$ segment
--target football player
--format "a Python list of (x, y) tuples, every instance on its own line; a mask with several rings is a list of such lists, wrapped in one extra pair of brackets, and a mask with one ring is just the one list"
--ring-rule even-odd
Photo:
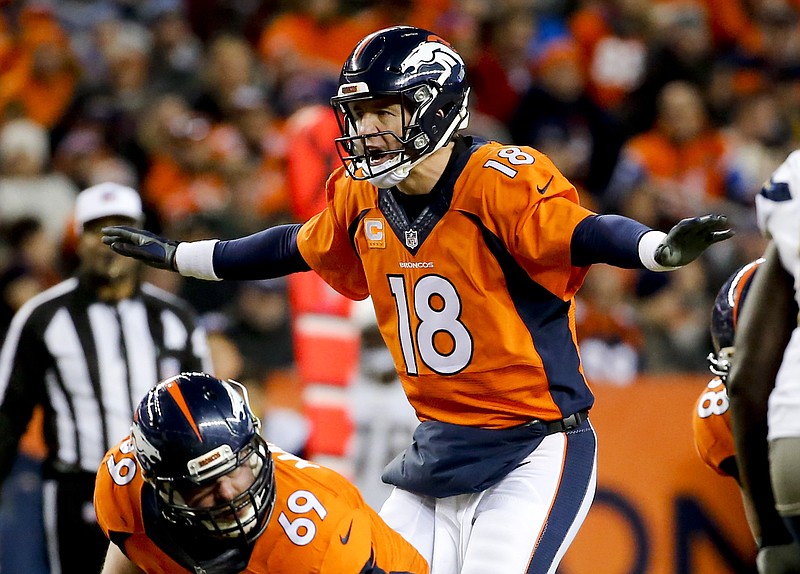
[[(700, 458), (713, 470), (723, 476), (730, 476), (740, 483), (739, 472), (736, 461), (734, 440), (731, 428), (729, 401), (726, 385), (735, 350), (734, 339), (741, 311), (757, 270), (766, 260), (760, 258), (735, 271), (723, 285), (717, 294), (712, 312), (710, 329), (714, 353), (709, 354), (709, 368), (715, 376), (708, 384), (697, 401), (693, 416), (693, 425), (695, 445)], [(747, 497), (743, 497), (746, 516), (751, 529), (759, 545), (758, 567), (760, 574), (777, 574), (787, 572), (800, 572), (800, 546), (794, 545), (790, 534), (783, 524), (780, 515), (772, 508), (768, 507), (757, 514)]]
[(730, 374), (728, 387), (731, 403), (731, 419), (743, 492), (757, 516), (778, 511), (797, 544), (800, 540), (800, 443), (800, 378), (797, 374), (800, 367), (800, 333), (797, 311), (800, 293), (800, 151), (795, 151), (778, 167), (756, 198), (756, 211), (760, 230), (771, 240), (759, 273), (755, 279), (736, 334), (737, 357)]
[(245, 238), (178, 243), (135, 228), (107, 228), (105, 241), (116, 251), (186, 275), (210, 280), (264, 278), (312, 269), (343, 295), (359, 300), (371, 295), (380, 331), (390, 351), (404, 390), (420, 421), (412, 445), (386, 466), (382, 479), (396, 487), (381, 509), (381, 516), (420, 550), (435, 574), (554, 572), (588, 512), (596, 487), (596, 437), (587, 414), (595, 401), (582, 371), (575, 330), (574, 296), (593, 262), (664, 271), (690, 263), (712, 244), (732, 236), (724, 216), (710, 215), (683, 220), (666, 234), (619, 215), (599, 215), (580, 206), (577, 191), (545, 155), (529, 147), (505, 145), (459, 134), (467, 125), (469, 88), (463, 59), (446, 40), (427, 30), (402, 26), (375, 31), (359, 42), (343, 66), (337, 94), (332, 100), (343, 134), (336, 140), (343, 164), (328, 178), (326, 208), (303, 224), (273, 227)]
[(739, 477), (735, 459), (735, 451), (730, 424), (729, 403), (726, 386), (726, 382), (734, 352), (734, 335), (739, 313), (750, 287), (752, 278), (764, 259), (760, 258), (740, 268), (729, 277), (717, 293), (712, 311), (710, 330), (714, 352), (708, 355), (709, 368), (714, 377), (703, 391), (696, 404), (693, 416), (693, 426), (695, 446), (700, 457), (709, 467), (720, 475), (733, 477), (738, 483)]
[(355, 487), (337, 473), (268, 445), (259, 434), (260, 422), (250, 408), (245, 387), (233, 381), (224, 382), (204, 373), (184, 373), (158, 383), (141, 401), (134, 415), (130, 436), (108, 452), (96, 476), (95, 506), (99, 524), (111, 542), (102, 574), (201, 572), (207, 574), (244, 572), (357, 574), (428, 573), (427, 563), (413, 547), (389, 527), (366, 504)]

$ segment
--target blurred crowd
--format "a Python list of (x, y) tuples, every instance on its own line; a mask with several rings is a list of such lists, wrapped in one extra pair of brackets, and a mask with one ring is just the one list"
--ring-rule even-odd
[[(727, 214), (738, 232), (734, 240), (712, 248), (699, 264), (666, 274), (595, 267), (579, 297), (577, 318), (587, 376), (624, 385), (639, 373), (702, 370), (711, 347), (707, 329), (714, 295), (731, 271), (762, 253), (765, 244), (755, 228), (753, 198), (766, 178), (800, 142), (800, 0), (164, 0), (0, 0), (0, 335), (21, 303), (70, 272), (74, 261), (71, 209), (79, 189), (110, 180), (139, 189), (148, 213), (147, 228), (177, 239), (237, 237), (280, 222), (303, 221), (322, 208), (325, 177), (340, 163), (332, 141), (339, 131), (328, 101), (335, 89), (341, 64), (360, 38), (381, 27), (406, 23), (433, 30), (451, 42), (467, 61), (471, 95), (471, 134), (538, 149), (550, 156), (581, 193), (584, 204), (598, 212), (626, 214), (663, 231), (682, 218), (712, 212)], [(215, 346), (218, 375), (259, 382), (292, 370), (291, 325), (285, 281), (206, 283), (148, 269), (148, 280), (188, 299), (202, 317)]]

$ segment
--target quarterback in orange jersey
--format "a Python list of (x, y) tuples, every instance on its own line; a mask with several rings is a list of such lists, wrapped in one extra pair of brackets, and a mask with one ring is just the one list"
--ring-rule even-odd
[[(732, 362), (735, 358), (735, 335), (740, 314), (756, 273), (766, 259), (760, 258), (741, 267), (728, 278), (717, 294), (712, 312), (710, 332), (715, 352), (709, 355), (709, 368), (715, 376), (699, 396), (693, 415), (693, 426), (695, 445), (700, 458), (713, 470), (723, 476), (730, 476), (741, 484), (741, 480), (737, 462), (729, 408), (730, 404), (726, 385)], [(800, 570), (800, 554), (780, 516), (773, 508), (758, 513), (748, 503), (748, 499), (744, 496), (745, 512), (750, 528), (759, 545), (758, 568), (760, 574), (774, 574)]]
[(336, 141), (343, 165), (328, 178), (326, 208), (303, 224), (277, 226), (238, 240), (179, 242), (130, 227), (106, 228), (104, 241), (116, 251), (158, 267), (209, 280), (266, 278), (312, 269), (340, 293), (357, 300), (371, 296), (380, 330), (409, 400), (420, 420), (412, 445), (386, 466), (382, 480), (396, 487), (380, 511), (381, 517), (415, 546), (428, 561), (434, 574), (553, 573), (588, 513), (596, 487), (596, 436), (587, 415), (594, 399), (582, 371), (575, 329), (574, 296), (593, 263), (664, 271), (690, 263), (709, 246), (732, 235), (724, 216), (710, 215), (682, 220), (666, 234), (624, 217), (596, 214), (580, 206), (577, 192), (545, 155), (529, 147), (504, 145), (463, 134), (469, 117), (467, 71), (461, 56), (441, 36), (414, 27), (400, 26), (376, 31), (359, 42), (342, 68), (337, 95), (332, 98), (342, 134)]
[(203, 572), (212, 573), (426, 574), (429, 568), (420, 554), (366, 505), (356, 488), (337, 473), (266, 444), (257, 432), (261, 425), (250, 409), (243, 387), (232, 381), (225, 382), (203, 373), (185, 373), (158, 383), (142, 400), (135, 414), (131, 435), (108, 452), (98, 472), (94, 502), (99, 523), (111, 542), (102, 574)]

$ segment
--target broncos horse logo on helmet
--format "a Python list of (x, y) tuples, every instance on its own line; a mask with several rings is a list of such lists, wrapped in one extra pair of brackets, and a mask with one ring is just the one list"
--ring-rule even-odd
[(710, 332), (715, 352), (708, 355), (709, 369), (724, 382), (730, 369), (730, 362), (734, 352), (734, 342), (736, 325), (740, 312), (754, 276), (759, 266), (764, 262), (764, 258), (760, 258), (741, 267), (729, 277), (720, 289), (716, 297), (712, 311)]
[(447, 44), (438, 38), (417, 45), (401, 64), (400, 71), (404, 74), (421, 76), (426, 75), (435, 76), (434, 82), (441, 86), (450, 81), (455, 83), (463, 81), (465, 73), (464, 65), (459, 55)]
[[(338, 153), (348, 172), (355, 179), (368, 180), (378, 187), (388, 188), (404, 180), (414, 166), (449, 142), (456, 131), (467, 126), (469, 117), (468, 106), (469, 87), (466, 80), (466, 68), (460, 55), (444, 40), (432, 32), (409, 26), (398, 26), (380, 30), (364, 38), (355, 48), (344, 64), (340, 77), (338, 91), (331, 101), (339, 122), (341, 137), (336, 140)], [(403, 105), (403, 133), (384, 132), (371, 134), (359, 134), (351, 105), (362, 100), (396, 97)], [(369, 149), (368, 138), (386, 135), (397, 142), (397, 148), (376, 153), (394, 157), (378, 165), (370, 161), (376, 157)]]

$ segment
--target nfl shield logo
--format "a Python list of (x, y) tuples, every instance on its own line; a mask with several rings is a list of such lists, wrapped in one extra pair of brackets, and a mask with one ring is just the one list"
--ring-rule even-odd
[(418, 246), (418, 234), (416, 230), (413, 229), (405, 231), (405, 243), (408, 248), (413, 249)]

